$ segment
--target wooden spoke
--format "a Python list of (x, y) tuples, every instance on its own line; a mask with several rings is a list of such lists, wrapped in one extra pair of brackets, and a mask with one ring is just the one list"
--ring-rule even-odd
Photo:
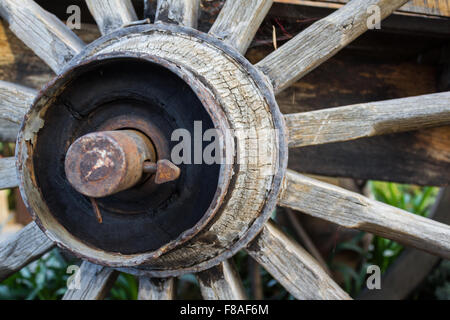
[(15, 142), (20, 128), (20, 125), (6, 120), (0, 119), (0, 141), (5, 142)]
[(259, 27), (272, 5), (273, 0), (227, 0), (224, 5), (220, 13), (209, 32), (211, 34), (221, 39), (226, 43), (230, 45), (243, 54), (246, 52)]
[(246, 298), (242, 284), (238, 274), (231, 262), (226, 261), (217, 266), (197, 274), (196, 275), (199, 282), (203, 298), (206, 300), (245, 300)]
[(5, 141), (10, 142), (16, 140), (19, 129), (19, 125), (22, 121), (24, 115), (32, 103), (37, 92), (32, 89), (15, 84), (3, 81), (0, 81), (0, 141)]
[(69, 289), (64, 296), (62, 300), (101, 300), (105, 298), (118, 276), (118, 272), (112, 269), (93, 264), (85, 260), (78, 271), (79, 273), (74, 279), (73, 288)]
[(62, 22), (57, 17), (41, 8), (38, 4), (31, 0), (0, 0), (0, 14), (9, 24), (11, 29), (15, 34), (19, 38), (53, 69), (57, 74), (61, 71), (63, 67), (71, 58), (82, 50), (84, 43)]
[(175, 297), (174, 278), (163, 279), (144, 277), (139, 278), (139, 287), (138, 300), (173, 300)]
[(365, 179), (389, 181), (422, 185), (447, 186), (450, 180), (450, 130), (450, 125), (422, 130), (379, 136), (351, 141), (289, 149), (289, 168), (304, 173), (338, 177), (350, 177), (356, 179)]
[(130, 23), (138, 19), (134, 8), (131, 0), (86, 0), (87, 5), (99, 28), (102, 35), (105, 35), (121, 27), (126, 24)]
[(402, 99), (398, 99), (326, 109), (309, 112), (284, 115), (289, 132), (289, 147), (298, 147), (350, 140), (378, 135), (415, 130), (425, 128), (450, 124), (450, 92), (440, 93)]
[(368, 29), (368, 18), (375, 14), (369, 9), (375, 5), (380, 9), (380, 14), (382, 19), (388, 16), (394, 11), (409, 0), (354, 0), (325, 18), (315, 23), (265, 58), (256, 65), (268, 76), (274, 86), (275, 94), (286, 88), (291, 84), (311, 71), (334, 55)]
[(330, 299), (334, 300), (341, 299), (350, 299), (350, 297), (335, 283), (312, 257), (300, 246), (294, 241), (289, 238), (276, 226), (274, 222), (269, 221), (258, 236), (249, 245), (247, 249), (248, 253), (281, 283), (292, 295), (298, 299)]
[(196, 28), (198, 20), (200, 4), (200, 0), (158, 0), (157, 5), (157, 10), (155, 20), (161, 22), (172, 23), (189, 27)]
[(2, 189), (6, 189), (18, 187), (19, 181), (17, 177), (15, 165), (15, 160), (14, 156), (9, 158), (0, 158), (0, 190)]
[(3, 81), (0, 81), (0, 119), (9, 121), (14, 123), (21, 124), (23, 117), (29, 108), (33, 101), (37, 93), (35, 90), (15, 84)]
[(31, 262), (39, 258), (54, 247), (54, 243), (44, 234), (34, 222), (32, 222), (21, 230), (11, 237), (0, 243), (0, 282), (12, 275), (14, 273), (18, 271)]
[(450, 258), (450, 227), (446, 225), (367, 198), (359, 194), (348, 191), (339, 187), (318, 181), (289, 170), (286, 176), (284, 189), (280, 195), (279, 204), (334, 223), (349, 228), (362, 230), (403, 243), (445, 258)]

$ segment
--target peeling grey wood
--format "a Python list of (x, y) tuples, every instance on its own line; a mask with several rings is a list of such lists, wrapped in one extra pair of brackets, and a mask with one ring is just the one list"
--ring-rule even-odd
[(297, 210), (315, 217), (323, 219), (347, 228), (363, 230), (428, 252), (446, 258), (450, 258), (450, 226), (431, 220), (362, 196), (362, 195), (313, 179), (292, 171), (288, 170), (285, 180), (285, 184), (279, 198), (279, 205)]
[(227, 0), (224, 5), (224, 6), (210, 30), (209, 33), (219, 38), (243, 54), (246, 52), (259, 27), (272, 5), (273, 0)]
[(102, 35), (105, 35), (121, 27), (134, 21), (138, 20), (136, 13), (131, 0), (85, 0), (90, 12), (94, 18), (97, 24)]
[(44, 10), (32, 0), (0, 0), (0, 16), (8, 22), (12, 31), (20, 39), (53, 69), (58, 74), (66, 63), (75, 55), (81, 51), (84, 46), (83, 42), (62, 22), (54, 15)]
[(202, 295), (205, 300), (243, 300), (247, 299), (239, 276), (231, 262), (226, 261), (212, 268), (196, 274), (197, 278), (199, 282)]
[(7, 239), (0, 243), (0, 282), (7, 278), (33, 261), (39, 258), (54, 247), (54, 243), (44, 234), (34, 222), (32, 222), (26, 226), (21, 230)]
[(290, 292), (296, 299), (333, 300), (351, 299), (347, 293), (342, 290), (327, 274), (315, 260), (299, 245), (294, 241), (289, 238), (278, 228), (274, 222), (269, 221), (258, 236), (248, 245), (247, 252)]
[(259, 62), (256, 66), (262, 70), (270, 79), (274, 87), (275, 93), (280, 92), (330, 58), (363, 33), (368, 30), (368, 26), (367, 21), (374, 13), (368, 9), (375, 5), (380, 9), (380, 14), (382, 19), (388, 16), (394, 11), (409, 0), (353, 0), (343, 7), (330, 15), (318, 21), (303, 31), (298, 35)]
[[(389, 267), (386, 273), (381, 277), (381, 290), (370, 290), (366, 289), (358, 296), (358, 300), (399, 300), (408, 298), (413, 291), (420, 285), (438, 263), (441, 259), (435, 256), (419, 250), (411, 248), (406, 248), (395, 261), (393, 265)], [(437, 221), (448, 224), (450, 223), (450, 188), (444, 188), (440, 193), (436, 200), (435, 204), (431, 210), (430, 218)]]
[(161, 22), (172, 23), (193, 28), (197, 28), (200, 6), (200, 0), (158, 0), (157, 4), (157, 8), (155, 20)]
[(289, 133), (289, 147), (298, 147), (344, 141), (373, 136), (421, 129), (446, 125), (450, 124), (450, 92), (445, 92), (415, 97), (360, 104), (301, 113), (284, 115)]
[[(118, 272), (112, 269), (91, 263), (85, 260), (78, 271), (79, 273), (78, 284), (76, 276), (74, 279), (74, 289), (69, 289), (64, 296), (62, 300), (100, 300), (104, 299), (113, 285), (117, 278)], [(77, 283), (79, 286), (80, 287), (76, 288)]]
[(174, 282), (175, 282), (173, 278), (169, 278), (161, 279), (157, 278), (141, 277), (139, 280), (138, 300), (174, 300), (175, 296), (175, 291)]
[(19, 182), (16, 172), (15, 162), (15, 158), (13, 157), (9, 157), (11, 158), (0, 158), (0, 190), (5, 189), (14, 188), (18, 186)]
[(19, 85), (4, 81), (0, 81), (0, 119), (6, 120), (14, 123), (21, 124), (23, 117), (28, 110), (32, 103), (37, 93), (35, 90)]

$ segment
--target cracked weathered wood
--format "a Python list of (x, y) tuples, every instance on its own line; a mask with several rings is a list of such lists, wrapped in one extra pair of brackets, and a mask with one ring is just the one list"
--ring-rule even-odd
[(241, 53), (244, 54), (247, 50), (259, 27), (272, 5), (273, 0), (227, 0), (224, 5), (224, 6), (210, 30), (209, 33), (217, 37), (233, 47)]
[(15, 164), (15, 160), (14, 156), (9, 158), (0, 158), (0, 190), (3, 189), (14, 188), (18, 186), (19, 182), (16, 172)]
[(311, 71), (330, 58), (363, 33), (368, 30), (368, 18), (372, 16), (373, 12), (367, 10), (374, 5), (380, 7), (380, 14), (382, 19), (388, 16), (394, 11), (409, 0), (353, 0), (345, 6), (326, 17), (318, 21), (303, 31), (298, 35), (259, 62), (256, 66), (262, 70), (269, 78), (273, 85), (276, 93), (280, 92), (291, 84)]
[(326, 109), (309, 112), (284, 115), (289, 133), (289, 147), (298, 147), (344, 141), (373, 136), (421, 129), (431, 127), (441, 126), (450, 124), (450, 92), (422, 95), (422, 96), (353, 105), (349, 106)]
[(175, 297), (174, 278), (151, 278), (142, 276), (139, 280), (139, 285), (138, 300), (173, 300)]
[(385, 204), (365, 197), (361, 195), (305, 176), (288, 169), (285, 179), (285, 184), (279, 198), (279, 205), (297, 210), (315, 217), (323, 219), (347, 228), (363, 230), (431, 253), (446, 258), (450, 258), (450, 226), (431, 220)]
[(118, 276), (118, 272), (112, 269), (91, 263), (85, 260), (78, 271), (79, 273), (79, 288), (69, 289), (64, 296), (62, 300), (101, 300), (105, 298)]
[(100, 30), (103, 36), (125, 25), (137, 20), (137, 16), (131, 0), (86, 0), (86, 3)]
[(26, 265), (39, 258), (54, 247), (53, 243), (39, 228), (33, 221), (15, 234), (0, 243), (0, 282), (7, 278), (24, 267)]
[(20, 39), (53, 69), (58, 74), (66, 63), (75, 55), (81, 51), (84, 46), (83, 42), (62, 22), (54, 15), (44, 10), (32, 0), (0, 0), (0, 16), (9, 23), (10, 28), (15, 34)]
[(248, 245), (247, 252), (290, 292), (295, 298), (309, 300), (309, 299), (320, 300), (326, 299), (334, 300), (350, 298), (327, 274), (315, 260), (299, 245), (294, 241), (288, 237), (278, 228), (274, 222), (269, 221), (258, 236)]
[(197, 27), (198, 20), (200, 7), (200, 0), (158, 0), (155, 21), (157, 21), (176, 24), (193, 28)]
[(0, 81), (0, 119), (6, 120), (14, 123), (21, 124), (23, 117), (28, 110), (32, 103), (37, 93), (35, 90), (19, 85), (4, 81)]
[(239, 275), (231, 262), (225, 261), (217, 266), (196, 274), (197, 278), (199, 282), (202, 295), (205, 300), (247, 300)]

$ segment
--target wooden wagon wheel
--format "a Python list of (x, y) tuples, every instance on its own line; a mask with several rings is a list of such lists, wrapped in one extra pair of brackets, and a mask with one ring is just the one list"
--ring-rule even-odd
[[(367, 231), (446, 258), (450, 258), (450, 229), (447, 225), (423, 218), (286, 169), (289, 149), (450, 124), (450, 92), (281, 116), (274, 96), (325, 61), (367, 30), (368, 7), (377, 5), (384, 19), (408, 0), (354, 0), (327, 17), (315, 23), (257, 64), (252, 66), (243, 56), (271, 4), (272, 0), (228, 0), (208, 34), (195, 31), (199, 0), (159, 0), (155, 24), (139, 21), (129, 0), (86, 0), (103, 36), (87, 46), (60, 21), (31, 0), (0, 0), (0, 13), (15, 34), (54, 70), (56, 77), (39, 92), (12, 83), (0, 82), (0, 119), (22, 124), (17, 139), (16, 158), (0, 159), (0, 189), (18, 187), (35, 221), (0, 246), (0, 281), (57, 245), (84, 259), (80, 272), (81, 288), (67, 291), (64, 299), (102, 299), (117, 276), (117, 270), (140, 276), (139, 299), (171, 299), (174, 295), (173, 277), (196, 272), (204, 299), (245, 299), (240, 281), (229, 259), (243, 248), (297, 299), (350, 299), (306, 251), (284, 234), (269, 217), (277, 204), (347, 227)], [(148, 173), (142, 174), (143, 161), (168, 159), (171, 146), (170, 133), (178, 127), (194, 133), (194, 121), (202, 121), (203, 130), (214, 128), (221, 139), (221, 152), (231, 156), (232, 161), (220, 164), (180, 165), (180, 179), (159, 185)], [(111, 157), (89, 156), (94, 147), (104, 153), (111, 152)], [(226, 140), (227, 129), (246, 133)], [(84, 195), (92, 191), (102, 195), (94, 201)], [(108, 188), (95, 182), (110, 178)], [(97, 185), (94, 191), (82, 188)], [(77, 175), (85, 180), (76, 182)]]

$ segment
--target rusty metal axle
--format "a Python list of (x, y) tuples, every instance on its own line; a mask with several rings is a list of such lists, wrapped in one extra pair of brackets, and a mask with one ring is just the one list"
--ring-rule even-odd
[(132, 130), (117, 130), (91, 133), (77, 139), (70, 147), (66, 155), (65, 164), (65, 170), (68, 181), (77, 191), (91, 198), (105, 197), (133, 187), (142, 180), (144, 173), (150, 173), (155, 174), (155, 183), (160, 184), (176, 180), (180, 175), (180, 169), (168, 160), (161, 160), (157, 161), (154, 147), (151, 141), (142, 133)]

